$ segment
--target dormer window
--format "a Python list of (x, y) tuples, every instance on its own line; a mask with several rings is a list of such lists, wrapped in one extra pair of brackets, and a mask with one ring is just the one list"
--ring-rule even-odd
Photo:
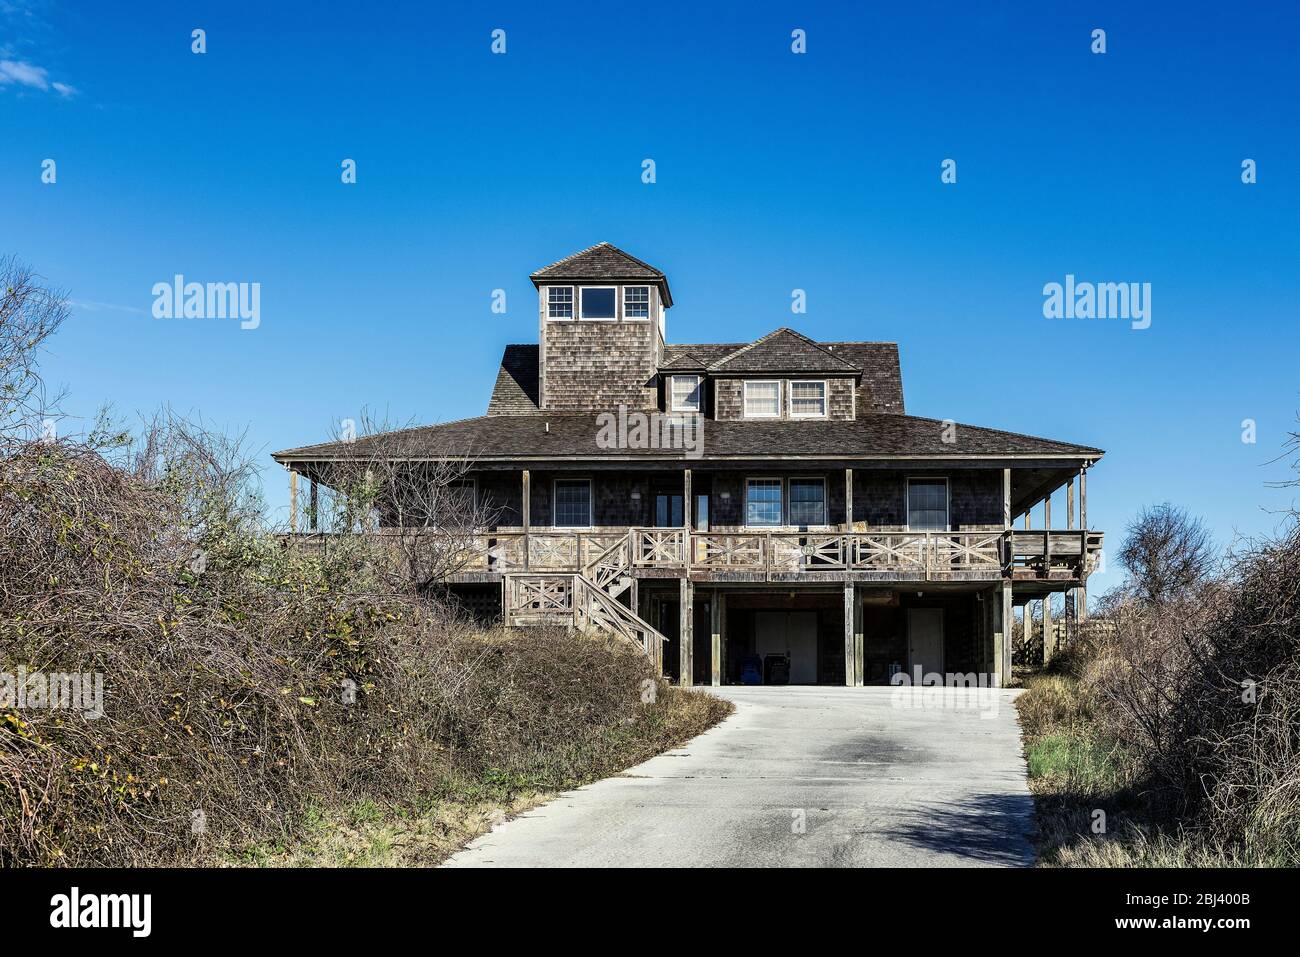
[(782, 383), (778, 380), (746, 380), (744, 384), (744, 413), (746, 418), (779, 417), (781, 405), (780, 398)]
[(581, 307), (579, 316), (583, 320), (615, 320), (617, 316), (616, 306), (617, 302), (615, 286), (585, 286), (580, 288)]
[(791, 380), (790, 385), (790, 414), (792, 418), (826, 418), (826, 382), (821, 380)]
[(625, 286), (624, 291), (624, 319), (649, 319), (649, 286)]
[(573, 287), (567, 286), (553, 286), (548, 288), (548, 319), (553, 320), (573, 320)]
[(671, 381), (671, 412), (699, 412), (701, 408), (701, 377), (697, 375), (674, 375)]

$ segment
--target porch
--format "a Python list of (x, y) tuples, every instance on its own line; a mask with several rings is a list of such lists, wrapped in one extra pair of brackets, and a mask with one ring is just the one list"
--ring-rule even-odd
[(680, 528), (633, 528), (603, 531), (498, 531), (475, 536), (454, 579), (460, 582), (493, 581), (508, 573), (584, 573), (614, 546), (627, 547), (631, 575), (638, 578), (684, 577), (707, 583), (829, 581), (996, 581), (1010, 577), (1018, 581), (1083, 582), (1103, 547), (1103, 533), (1089, 530), (1051, 531), (998, 530), (994, 531), (720, 532), (698, 532)]

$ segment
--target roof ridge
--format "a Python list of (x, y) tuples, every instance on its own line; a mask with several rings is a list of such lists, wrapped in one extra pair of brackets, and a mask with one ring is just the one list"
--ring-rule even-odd
[(784, 326), (776, 329), (744, 345), (732, 352), (714, 361), (709, 367), (710, 369), (730, 360), (735, 357), (745, 353), (784, 330), (789, 328)]
[(569, 255), (536, 270), (530, 276), (536, 277), (549, 270), (603, 247), (613, 251), (652, 272), (659, 278), (666, 278), (665, 274), (659, 269), (607, 241), (602, 241)]
[(602, 246), (610, 245), (609, 243), (602, 241), (553, 262), (534, 271), (533, 275), (537, 275), (544, 271), (555, 267), (594, 250)]
[(783, 333), (789, 334), (805, 345), (815, 350), (841, 366), (861, 371), (858, 366), (835, 354), (816, 341), (790, 327), (782, 326), (730, 353), (716, 360), (707, 367), (710, 371), (720, 370), (728, 363)]

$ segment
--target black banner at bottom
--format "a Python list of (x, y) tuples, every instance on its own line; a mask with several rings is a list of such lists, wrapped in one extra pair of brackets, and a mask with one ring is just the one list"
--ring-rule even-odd
[(1237, 934), (1285, 928), (1294, 874), (1283, 870), (960, 870), (682, 871), (642, 870), (538, 872), (514, 870), (221, 870), (30, 870), (0, 872), (0, 904), (8, 946), (35, 937), (113, 940), (120, 943), (244, 941), (337, 945), (361, 933), (368, 945), (437, 928), (444, 933), (463, 920), (468, 933), (487, 933), (497, 945), (516, 935), (521, 939), (566, 937), (574, 922), (616, 920), (636, 929), (698, 939), (747, 937), (776, 923), (818, 936), (843, 933), (847, 927), (906, 928), (913, 939), (944, 938), (966, 931), (981, 935), (1026, 934), (1042, 929), (1078, 938), (1197, 934), (1227, 943)]

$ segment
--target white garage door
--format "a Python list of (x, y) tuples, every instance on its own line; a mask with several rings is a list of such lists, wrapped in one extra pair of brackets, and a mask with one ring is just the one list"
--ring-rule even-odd
[(755, 612), (756, 652), (761, 656), (771, 653), (787, 653), (790, 657), (790, 683), (795, 684), (817, 684), (817, 613), (808, 611), (787, 612)]

